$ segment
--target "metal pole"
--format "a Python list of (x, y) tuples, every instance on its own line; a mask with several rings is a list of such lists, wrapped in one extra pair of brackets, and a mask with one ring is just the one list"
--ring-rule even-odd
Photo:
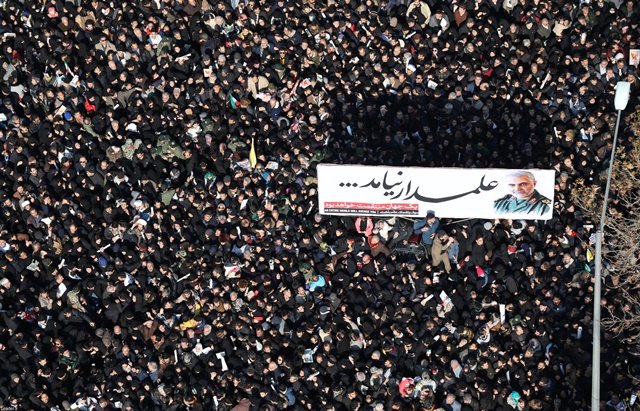
[(593, 331), (592, 372), (592, 388), (591, 411), (600, 411), (600, 340), (601, 332), (600, 328), (601, 324), (601, 308), (600, 304), (601, 298), (601, 260), (603, 233), (599, 229), (596, 233), (595, 270), (594, 297)]
[(604, 230), (606, 214), (607, 206), (611, 183), (612, 176), (613, 166), (615, 159), (615, 154), (617, 143), (618, 134), (619, 126), (621, 115), (621, 110), (618, 110), (618, 112), (613, 142), (612, 151), (610, 157), (610, 163), (608, 168), (608, 172), (606, 185), (604, 197), (604, 202), (601, 215), (600, 224), (600, 229), (601, 233)]
[(596, 238), (594, 300), (593, 333), (592, 372), (592, 388), (591, 411), (600, 411), (600, 363), (601, 311), (602, 260), (602, 244), (604, 237), (604, 230), (608, 200), (610, 190), (612, 174), (618, 135), (619, 126), (621, 115), (621, 110), (618, 110), (614, 137), (607, 178), (599, 229), (596, 233)]

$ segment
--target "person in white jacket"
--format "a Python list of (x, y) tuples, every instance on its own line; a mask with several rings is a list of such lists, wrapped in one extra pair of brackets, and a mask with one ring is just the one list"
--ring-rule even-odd
[(424, 19), (425, 24), (430, 22), (431, 16), (431, 10), (429, 6), (426, 2), (419, 0), (413, 0), (407, 9), (406, 16), (408, 18), (415, 14), (414, 11), (420, 14)]

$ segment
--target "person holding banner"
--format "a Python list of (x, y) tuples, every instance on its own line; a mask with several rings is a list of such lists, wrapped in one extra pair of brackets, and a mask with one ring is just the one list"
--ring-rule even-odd
[(424, 220), (416, 221), (413, 226), (414, 234), (421, 237), (422, 243), (430, 249), (437, 231), (440, 226), (439, 220), (435, 215), (434, 211), (429, 211), (426, 216)]
[(515, 213), (524, 214), (534, 216), (541, 216), (548, 212), (551, 204), (551, 200), (540, 193), (535, 189), (536, 185), (536, 179), (532, 172), (525, 171), (521, 171), (510, 174), (507, 178), (506, 184), (508, 185), (510, 193), (494, 202), (494, 207), (495, 211), (502, 214)]

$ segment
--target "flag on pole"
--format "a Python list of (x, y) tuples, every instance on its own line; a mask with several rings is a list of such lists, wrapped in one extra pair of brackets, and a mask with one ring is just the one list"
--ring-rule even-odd
[(254, 168), (257, 162), (257, 158), (255, 150), (254, 140), (252, 137), (251, 143), (251, 147), (249, 155), (249, 159), (251, 168)]

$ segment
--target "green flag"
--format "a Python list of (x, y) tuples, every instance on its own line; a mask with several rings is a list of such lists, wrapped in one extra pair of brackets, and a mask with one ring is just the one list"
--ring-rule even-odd
[(228, 95), (229, 101), (229, 103), (234, 110), (237, 109), (237, 101), (230, 92)]

